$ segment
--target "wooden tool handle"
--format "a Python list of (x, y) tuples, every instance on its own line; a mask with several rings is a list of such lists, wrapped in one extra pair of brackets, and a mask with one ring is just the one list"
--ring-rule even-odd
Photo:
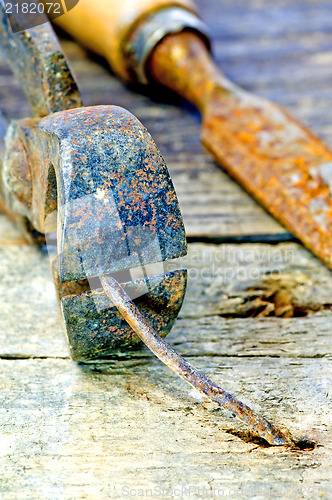
[(242, 92), (240, 88), (228, 80), (222, 73), (214, 62), (204, 40), (195, 33), (186, 32), (167, 36), (154, 50), (149, 61), (149, 71), (153, 80), (165, 86), (183, 97), (195, 105), (205, 117), (216, 111), (216, 103), (223, 106)]
[(190, 0), (80, 0), (78, 4), (71, 11), (56, 19), (57, 24), (89, 48), (106, 58), (115, 72), (125, 80), (130, 80), (123, 53), (123, 47), (139, 22), (150, 14), (166, 7), (181, 7), (193, 12), (195, 12), (195, 7)]

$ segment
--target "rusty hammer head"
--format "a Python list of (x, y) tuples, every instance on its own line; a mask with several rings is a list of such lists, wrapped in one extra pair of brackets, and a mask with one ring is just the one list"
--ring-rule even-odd
[[(109, 301), (98, 282), (98, 277), (105, 274), (116, 275), (161, 335), (167, 334), (175, 321), (183, 300), (186, 284), (186, 272), (182, 270), (167, 274), (163, 272), (162, 261), (182, 256), (187, 252), (184, 228), (175, 192), (165, 164), (150, 134), (134, 116), (123, 109), (113, 106), (81, 107), (78, 91), (60, 47), (49, 25), (13, 33), (2, 10), (2, 22), (4, 29), (0, 38), (3, 50), (26, 92), (35, 117), (10, 123), (6, 138), (6, 154), (2, 167), (0, 185), (1, 196), (7, 208), (38, 242), (43, 241), (43, 234), (57, 230), (57, 254), (52, 260), (53, 274), (63, 314), (72, 357), (77, 360), (86, 360), (110, 354), (114, 348), (133, 345), (138, 342), (138, 338)], [(57, 100), (50, 91), (53, 87), (57, 92)], [(41, 118), (41, 111), (45, 114), (59, 110)]]

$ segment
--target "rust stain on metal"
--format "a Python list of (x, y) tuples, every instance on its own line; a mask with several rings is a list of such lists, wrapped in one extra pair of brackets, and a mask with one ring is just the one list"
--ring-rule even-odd
[(27, 30), (23, 30), (13, 34), (4, 5), (0, 5), (0, 50), (6, 58), (13, 72), (19, 81), (29, 101), (34, 116), (41, 117), (57, 111), (78, 107), (82, 104), (78, 88), (59, 43), (46, 17), (44, 25)]
[[(183, 224), (175, 192), (165, 164), (151, 136), (138, 120), (126, 110), (111, 106), (83, 108), (78, 88), (56, 37), (49, 23), (13, 34), (3, 7), (0, 3), (0, 47), (26, 94), (35, 117), (11, 123), (7, 132), (6, 145), (6, 156), (2, 165), (0, 179), (1, 207), (23, 231), (32, 243), (45, 244), (46, 223), (52, 217), (52, 230), (57, 229), (59, 258), (53, 264), (55, 284), (64, 313), (67, 334), (71, 336), (73, 353), (91, 334), (91, 318), (100, 325), (100, 317), (105, 321), (94, 344), (90, 342), (87, 350), (81, 352), (80, 359), (88, 359), (95, 353), (110, 352), (115, 345), (108, 333), (110, 327), (116, 330), (120, 345), (129, 329), (121, 320), (114, 321), (114, 312), (108, 316), (94, 308), (90, 316), (84, 306), (87, 294), (91, 295), (91, 308), (96, 290), (91, 290), (86, 278), (94, 279), (105, 272), (117, 272), (181, 256), (186, 253), (186, 242)], [(150, 316), (161, 332), (169, 331), (181, 307), (186, 287), (186, 273), (179, 270), (179, 274), (160, 276), (157, 281), (146, 277), (145, 284), (148, 294), (144, 294), (146, 304), (154, 298), (149, 307)], [(82, 324), (75, 338), (72, 334), (74, 322)], [(100, 350), (100, 341), (105, 346)], [(155, 298), (158, 292), (160, 301)]]
[(297, 237), (332, 269), (332, 185), (331, 178), (332, 152), (316, 137), (285, 110), (274, 104), (244, 91), (226, 79), (214, 64), (203, 40), (193, 32), (167, 36), (155, 49), (150, 60), (150, 72), (153, 79), (175, 91), (196, 105), (203, 115), (202, 140), (204, 145), (220, 165), (290, 231)]
[(292, 445), (293, 439), (289, 433), (282, 432), (280, 429), (261, 416), (252, 411), (249, 407), (218, 386), (204, 375), (180, 355), (161, 338), (142, 314), (126, 293), (124, 289), (111, 276), (102, 276), (101, 281), (105, 292), (112, 302), (118, 309), (122, 315), (140, 338), (157, 357), (173, 371), (187, 382), (224, 408), (231, 412), (235, 416), (246, 423), (253, 434), (264, 440), (271, 445)]
[[(7, 137), (8, 161), (4, 162), (5, 169), (10, 170), (13, 149), (19, 144), (22, 158), (17, 165), (28, 163), (31, 174), (30, 183), (33, 187), (25, 204), (15, 205), (22, 193), (12, 190), (7, 191), (8, 204), (12, 210), (29, 219), (40, 235), (46, 231), (45, 221), (53, 210), (58, 210), (57, 219), (60, 255), (54, 270), (54, 278), (65, 320), (66, 331), (74, 359), (85, 360), (110, 354), (115, 348), (137, 344), (133, 332), (98, 291), (78, 282), (87, 278), (93, 279), (103, 274), (124, 271), (181, 256), (186, 253), (185, 233), (174, 189), (165, 164), (151, 137), (138, 120), (125, 110), (112, 106), (100, 106), (59, 112), (42, 119), (29, 119), (11, 123)], [(186, 273), (180, 270), (177, 274), (157, 278), (146, 278), (141, 304), (158, 331), (165, 334), (169, 332), (181, 308), (186, 286)], [(104, 303), (101, 311), (96, 307), (95, 298)], [(128, 146), (127, 135), (132, 139)], [(20, 189), (25, 190), (24, 182)]]

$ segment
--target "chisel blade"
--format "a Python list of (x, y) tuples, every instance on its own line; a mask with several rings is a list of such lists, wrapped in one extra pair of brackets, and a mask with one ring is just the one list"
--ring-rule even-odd
[(277, 105), (243, 91), (227, 98), (223, 95), (219, 102), (215, 97), (211, 113), (206, 113), (202, 129), (202, 138), (204, 146), (212, 153), (217, 162), (259, 202), (289, 230), (330, 267), (332, 267), (332, 153), (322, 141), (314, 135), (287, 112)]

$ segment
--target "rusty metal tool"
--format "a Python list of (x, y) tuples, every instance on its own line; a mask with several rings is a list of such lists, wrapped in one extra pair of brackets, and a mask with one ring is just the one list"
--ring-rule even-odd
[(85, 0), (80, 0), (79, 4), (69, 13), (56, 20), (60, 26), (96, 52), (107, 58), (114, 71), (125, 81), (162, 84), (193, 103), (202, 113), (202, 140), (204, 145), (222, 167), (291, 232), (330, 267), (332, 267), (332, 152), (316, 137), (287, 112), (275, 104), (247, 92), (229, 81), (217, 68), (210, 55), (210, 43), (205, 28), (190, 0)]
[[(115, 106), (82, 107), (80, 93), (62, 50), (49, 23), (13, 33), (10, 25), (21, 20), (7, 18), (2, 0), (0, 0), (0, 43), (2, 52), (22, 86), (35, 117), (11, 122), (6, 133), (4, 159), (1, 165), (0, 186), (1, 207), (20, 227), (31, 243), (45, 244), (45, 233), (57, 232), (58, 251), (52, 259), (53, 274), (72, 357), (81, 360), (107, 355), (119, 346), (133, 345), (139, 341), (114, 307), (109, 308), (109, 301), (98, 285), (98, 276), (109, 273), (117, 273), (137, 297), (138, 303), (160, 335), (164, 336), (170, 331), (181, 307), (186, 287), (186, 270), (164, 274), (162, 261), (182, 256), (186, 253), (186, 237), (176, 195), (165, 164), (151, 136), (138, 120), (126, 110)], [(94, 279), (97, 285), (90, 288)], [(145, 277), (142, 268), (149, 274)], [(132, 284), (132, 275), (137, 278)]]
[[(163, 362), (184, 379), (246, 423), (253, 433), (273, 445), (291, 445), (292, 438), (212, 382), (179, 355), (162, 339), (172, 327), (182, 304), (186, 283), (186, 270), (151, 276), (119, 285), (119, 275), (130, 274), (136, 268), (148, 270), (149, 266), (186, 254), (185, 233), (175, 193), (165, 164), (152, 138), (135, 117), (123, 109), (113, 106), (82, 107), (79, 92), (66, 60), (49, 24), (13, 33), (0, 0), (0, 42), (2, 50), (22, 85), (35, 117), (11, 122), (6, 135), (6, 153), (0, 169), (0, 191), (2, 207), (20, 226), (32, 242), (43, 243), (47, 232), (57, 229), (57, 253), (52, 259), (53, 275), (62, 311), (72, 359), (82, 361), (96, 359), (111, 353), (118, 347), (132, 347), (141, 339)], [(97, 279), (100, 286), (93, 289), (92, 282)], [(134, 304), (132, 296), (138, 298)]]

